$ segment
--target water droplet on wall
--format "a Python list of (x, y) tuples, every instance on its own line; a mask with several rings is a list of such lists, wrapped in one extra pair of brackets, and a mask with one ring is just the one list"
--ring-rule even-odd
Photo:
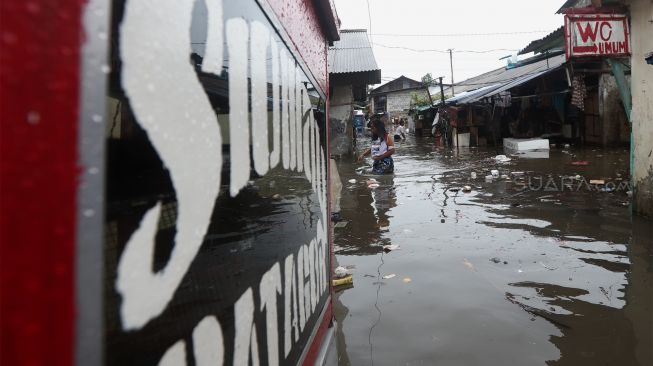
[(38, 112), (34, 111), (29, 111), (27, 114), (27, 122), (30, 124), (34, 125), (39, 123), (40, 121), (40, 115)]

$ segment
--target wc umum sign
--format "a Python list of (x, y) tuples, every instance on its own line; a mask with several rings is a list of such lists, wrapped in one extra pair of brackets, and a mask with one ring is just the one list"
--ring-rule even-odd
[(622, 57), (629, 56), (631, 52), (630, 48), (628, 18), (624, 15), (616, 14), (565, 14), (565, 36), (566, 54), (567, 58), (582, 57)]

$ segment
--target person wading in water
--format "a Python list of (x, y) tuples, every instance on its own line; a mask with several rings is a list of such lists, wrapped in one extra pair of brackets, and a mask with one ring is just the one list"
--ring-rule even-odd
[(367, 154), (371, 154), (373, 161), (373, 165), (372, 172), (376, 174), (381, 174), (392, 173), (394, 170), (394, 164), (391, 156), (395, 150), (393, 138), (388, 133), (385, 128), (383, 121), (376, 119), (371, 123), (372, 137), (372, 143), (371, 147), (367, 149), (359, 157), (358, 161), (362, 161)]

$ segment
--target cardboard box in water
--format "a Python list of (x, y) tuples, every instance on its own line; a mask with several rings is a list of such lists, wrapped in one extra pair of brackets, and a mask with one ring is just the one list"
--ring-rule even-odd
[(537, 138), (527, 139), (503, 138), (503, 147), (515, 151), (540, 150), (549, 150), (549, 139), (543, 139)]

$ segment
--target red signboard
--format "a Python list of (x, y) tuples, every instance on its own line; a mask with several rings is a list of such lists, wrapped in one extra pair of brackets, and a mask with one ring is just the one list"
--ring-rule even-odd
[(568, 59), (572, 57), (599, 56), (627, 56), (631, 54), (629, 39), (629, 31), (627, 19), (625, 15), (608, 14), (569, 14), (565, 16), (565, 34), (566, 54)]

